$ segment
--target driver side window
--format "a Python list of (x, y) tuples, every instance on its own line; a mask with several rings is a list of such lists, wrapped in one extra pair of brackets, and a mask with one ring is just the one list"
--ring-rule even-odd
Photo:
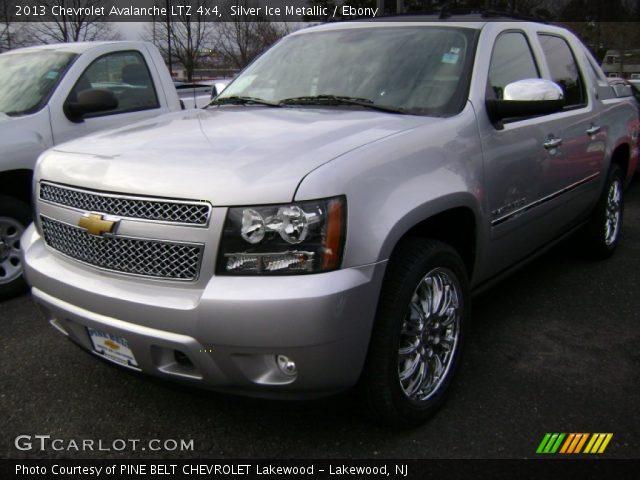
[(108, 115), (156, 108), (160, 108), (153, 82), (143, 56), (137, 51), (126, 51), (107, 54), (95, 60), (82, 74), (67, 98), (67, 102), (75, 102), (79, 92), (89, 89), (106, 89), (112, 92), (118, 102), (118, 106), (114, 109), (99, 113), (90, 116)]
[(504, 87), (508, 84), (520, 80), (532, 78), (540, 78), (539, 71), (527, 40), (523, 33), (519, 32), (507, 32), (500, 35), (496, 40), (492, 54), (489, 72), (489, 84), (496, 99), (500, 100), (503, 99)]

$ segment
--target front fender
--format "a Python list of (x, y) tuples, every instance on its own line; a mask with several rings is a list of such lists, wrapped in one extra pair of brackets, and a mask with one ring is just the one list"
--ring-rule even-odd
[[(308, 174), (300, 184), (295, 196), (296, 201), (346, 194), (348, 211), (347, 234), (343, 266), (347, 268), (387, 260), (398, 240), (414, 226), (432, 216), (452, 208), (463, 207), (473, 210), (478, 226), (484, 209), (482, 182), (482, 155), (475, 115), (469, 104), (459, 115), (445, 119), (425, 119), (424, 125), (363, 146), (325, 164)], [(477, 245), (476, 250), (482, 249), (482, 245)]]
[(0, 171), (19, 170), (33, 170), (34, 166), (39, 155), (53, 144), (49, 119), (49, 109), (45, 108), (33, 114), (20, 117), (8, 117), (4, 114), (0, 120)]

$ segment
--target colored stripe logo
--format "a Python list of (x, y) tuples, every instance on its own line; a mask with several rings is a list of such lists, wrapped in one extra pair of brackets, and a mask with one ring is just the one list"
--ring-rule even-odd
[(603, 454), (613, 436), (613, 433), (546, 433), (538, 447), (535, 453), (542, 454)]

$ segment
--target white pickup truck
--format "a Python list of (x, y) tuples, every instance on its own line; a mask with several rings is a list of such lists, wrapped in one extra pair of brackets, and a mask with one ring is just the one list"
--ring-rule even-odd
[(47, 45), (14, 50), (0, 55), (0, 300), (11, 297), (23, 290), (22, 270), (19, 239), (26, 226), (31, 222), (31, 184), (32, 172), (38, 155), (48, 148), (63, 142), (100, 130), (119, 126), (181, 109), (181, 102), (170, 75), (158, 50), (150, 42), (99, 42)]

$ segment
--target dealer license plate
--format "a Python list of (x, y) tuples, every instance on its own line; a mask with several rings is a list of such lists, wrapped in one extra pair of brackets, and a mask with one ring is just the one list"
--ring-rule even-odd
[(122, 337), (87, 327), (93, 346), (95, 352), (107, 359), (125, 366), (134, 367), (138, 367), (137, 362), (129, 345), (126, 339)]

